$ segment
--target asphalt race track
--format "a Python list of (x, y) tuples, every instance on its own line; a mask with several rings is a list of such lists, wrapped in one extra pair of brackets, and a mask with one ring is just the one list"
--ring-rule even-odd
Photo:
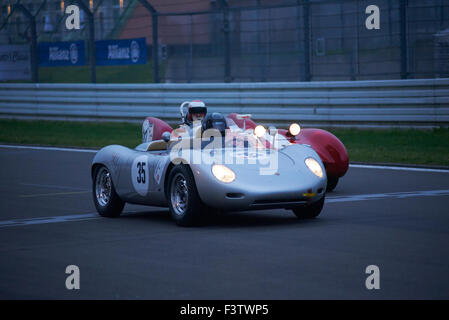
[[(97, 216), (91, 197), (90, 163), (95, 153), (75, 151), (37, 150), (2, 146), (0, 152), (0, 299), (30, 298), (35, 299), (245, 299), (416, 299), (449, 299), (449, 172), (378, 169), (352, 167), (333, 193), (328, 193), (325, 207), (320, 217), (312, 221), (299, 221), (289, 210), (273, 210), (236, 213), (215, 217), (204, 226), (193, 228), (179, 228), (170, 220), (167, 209), (127, 205), (123, 216), (115, 220)], [(367, 290), (365, 267), (376, 264), (380, 269), (380, 290)], [(67, 265), (78, 265), (81, 282), (79, 290), (66, 290)]]

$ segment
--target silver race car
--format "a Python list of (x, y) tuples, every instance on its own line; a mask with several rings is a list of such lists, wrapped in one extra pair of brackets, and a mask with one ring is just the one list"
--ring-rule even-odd
[(93, 197), (96, 208), (100, 215), (107, 217), (116, 217), (120, 215), (126, 203), (168, 207), (172, 217), (178, 225), (187, 226), (194, 225), (201, 221), (201, 217), (212, 210), (229, 211), (237, 211), (276, 208), (291, 209), (298, 218), (313, 218), (319, 215), (323, 207), (327, 181), (325, 169), (317, 153), (309, 145), (291, 144), (273, 130), (269, 132), (261, 126), (246, 130), (239, 127), (229, 119), (218, 113), (212, 113), (199, 123), (181, 126), (174, 130), (162, 120), (150, 117), (145, 120), (142, 128), (143, 143), (132, 149), (117, 145), (107, 146), (100, 150), (93, 159), (91, 170), (93, 185)]

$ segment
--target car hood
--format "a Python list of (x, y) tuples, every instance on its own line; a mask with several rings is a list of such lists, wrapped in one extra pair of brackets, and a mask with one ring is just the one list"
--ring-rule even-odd
[(203, 150), (203, 157), (206, 153), (210, 155), (210, 159), (215, 159), (208, 162), (211, 164), (223, 164), (230, 168), (236, 172), (245, 171), (258, 171), (263, 168), (276, 165), (284, 169), (293, 168), (296, 163), (295, 159), (286, 153), (281, 151), (270, 149), (254, 150), (256, 149), (240, 149), (224, 148), (222, 149), (216, 149), (212, 151), (207, 150)]
[[(223, 202), (227, 195), (241, 195), (249, 204), (258, 199), (284, 199), (296, 198), (308, 191), (318, 192), (326, 187), (326, 176), (323, 164), (317, 154), (312, 148), (301, 145), (292, 145), (280, 150), (270, 150), (266, 157), (253, 159), (252, 163), (247, 160), (243, 163), (231, 163), (221, 162), (235, 173), (235, 180), (229, 183), (220, 182), (213, 174), (211, 168), (212, 164), (191, 165), (199, 193), (202, 200), (212, 206), (217, 202)], [(321, 166), (323, 171), (323, 178), (318, 177), (305, 165), (305, 159), (310, 157), (314, 158)], [(245, 154), (241, 155), (237, 153), (236, 155), (232, 155), (231, 159), (241, 161)], [(224, 155), (225, 150), (220, 150), (221, 154)]]
[(318, 161), (322, 166), (324, 171), (324, 168), (319, 157), (313, 149), (307, 146), (299, 145), (291, 145), (280, 150), (268, 149), (264, 149), (257, 151), (254, 149), (240, 149), (224, 148), (209, 150), (202, 150), (202, 160), (207, 160), (196, 166), (206, 170), (214, 164), (222, 164), (233, 170), (237, 176), (249, 178), (255, 174), (265, 176), (282, 174), (284, 176), (291, 174), (297, 174), (298, 172), (309, 171), (304, 161), (308, 157), (312, 157)]

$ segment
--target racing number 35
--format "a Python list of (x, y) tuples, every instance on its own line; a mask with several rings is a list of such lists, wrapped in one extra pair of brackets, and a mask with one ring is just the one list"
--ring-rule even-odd
[(146, 163), (144, 162), (138, 162), (137, 165), (138, 172), (137, 177), (137, 183), (140, 183), (145, 184), (146, 182), (146, 173), (145, 169)]

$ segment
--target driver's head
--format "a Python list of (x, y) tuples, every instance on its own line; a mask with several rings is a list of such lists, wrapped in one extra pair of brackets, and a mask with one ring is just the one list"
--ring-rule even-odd
[(190, 121), (202, 121), (206, 115), (207, 113), (207, 108), (203, 101), (197, 100), (193, 100), (195, 101), (190, 102), (188, 106), (188, 114), (187, 116)]

